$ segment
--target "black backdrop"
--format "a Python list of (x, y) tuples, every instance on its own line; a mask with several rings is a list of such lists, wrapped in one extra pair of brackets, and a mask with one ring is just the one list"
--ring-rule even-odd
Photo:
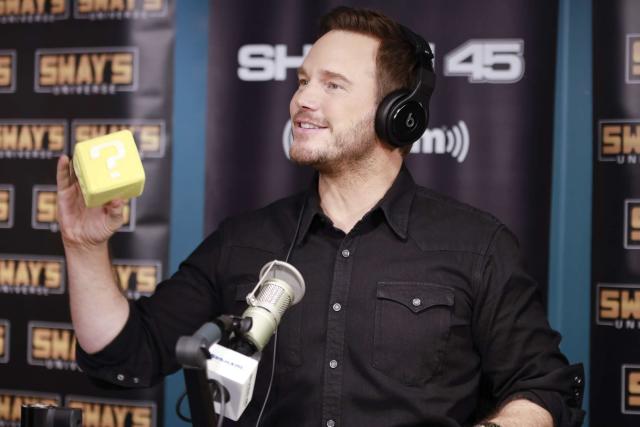
[(434, 49), (437, 86), (432, 100), (430, 128), (406, 159), (416, 181), (490, 212), (506, 223), (519, 237), (532, 274), (546, 292), (550, 201), (550, 182), (557, 12), (557, 2), (515, 1), (459, 1), (455, 6), (444, 0), (414, 1), (333, 1), (299, 2), (291, 0), (273, 2), (219, 1), (211, 3), (209, 96), (205, 227), (211, 232), (225, 216), (264, 205), (308, 186), (312, 171), (294, 165), (285, 157), (289, 100), (297, 85), (295, 69), (301, 64), (304, 45), (313, 44), (319, 18), (334, 6), (345, 4), (380, 10), (424, 36)]

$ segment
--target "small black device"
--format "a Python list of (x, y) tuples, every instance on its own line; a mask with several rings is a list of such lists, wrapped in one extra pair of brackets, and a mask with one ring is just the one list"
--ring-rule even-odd
[(58, 407), (50, 405), (36, 403), (34, 404), (24, 404), (21, 408), (21, 427), (82, 427), (82, 411), (79, 409), (62, 407)]

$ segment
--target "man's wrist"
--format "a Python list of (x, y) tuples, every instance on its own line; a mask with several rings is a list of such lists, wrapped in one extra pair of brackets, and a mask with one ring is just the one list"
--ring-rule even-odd
[(66, 255), (84, 256), (101, 255), (109, 252), (108, 247), (108, 241), (101, 242), (97, 243), (90, 243), (70, 241), (63, 238), (62, 240), (64, 249)]

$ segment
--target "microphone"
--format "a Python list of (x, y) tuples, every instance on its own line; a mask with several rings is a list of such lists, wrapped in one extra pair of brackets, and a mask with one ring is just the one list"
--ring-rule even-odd
[(305, 294), (305, 282), (298, 270), (290, 264), (282, 261), (275, 260), (264, 265), (260, 272), (260, 278), (254, 289), (247, 295), (246, 300), (249, 307), (244, 311), (242, 318), (252, 318), (252, 325), (250, 329), (239, 336), (239, 340), (232, 344), (232, 348), (244, 354), (248, 349), (242, 344), (248, 342), (254, 353), (262, 351), (277, 328), (285, 311), (290, 307), (298, 303)]
[(245, 310), (242, 317), (251, 320), (249, 329), (238, 332), (227, 348), (215, 343), (209, 349), (211, 357), (207, 362), (207, 377), (224, 385), (228, 399), (223, 409), (218, 401), (213, 403), (215, 411), (236, 422), (250, 402), (252, 396), (260, 353), (266, 345), (278, 326), (284, 313), (289, 307), (298, 303), (305, 294), (305, 283), (299, 271), (290, 264), (282, 261), (274, 260), (263, 266), (260, 272), (259, 281), (246, 298), (249, 307)]

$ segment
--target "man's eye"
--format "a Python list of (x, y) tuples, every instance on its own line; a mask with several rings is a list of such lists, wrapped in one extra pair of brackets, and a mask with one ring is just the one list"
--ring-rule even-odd
[(299, 86), (306, 86), (308, 84), (308, 80), (300, 78), (299, 77), (298, 83), (299, 81)]
[(328, 82), (327, 85), (328, 88), (331, 89), (340, 89), (341, 87), (341, 86), (333, 82)]

